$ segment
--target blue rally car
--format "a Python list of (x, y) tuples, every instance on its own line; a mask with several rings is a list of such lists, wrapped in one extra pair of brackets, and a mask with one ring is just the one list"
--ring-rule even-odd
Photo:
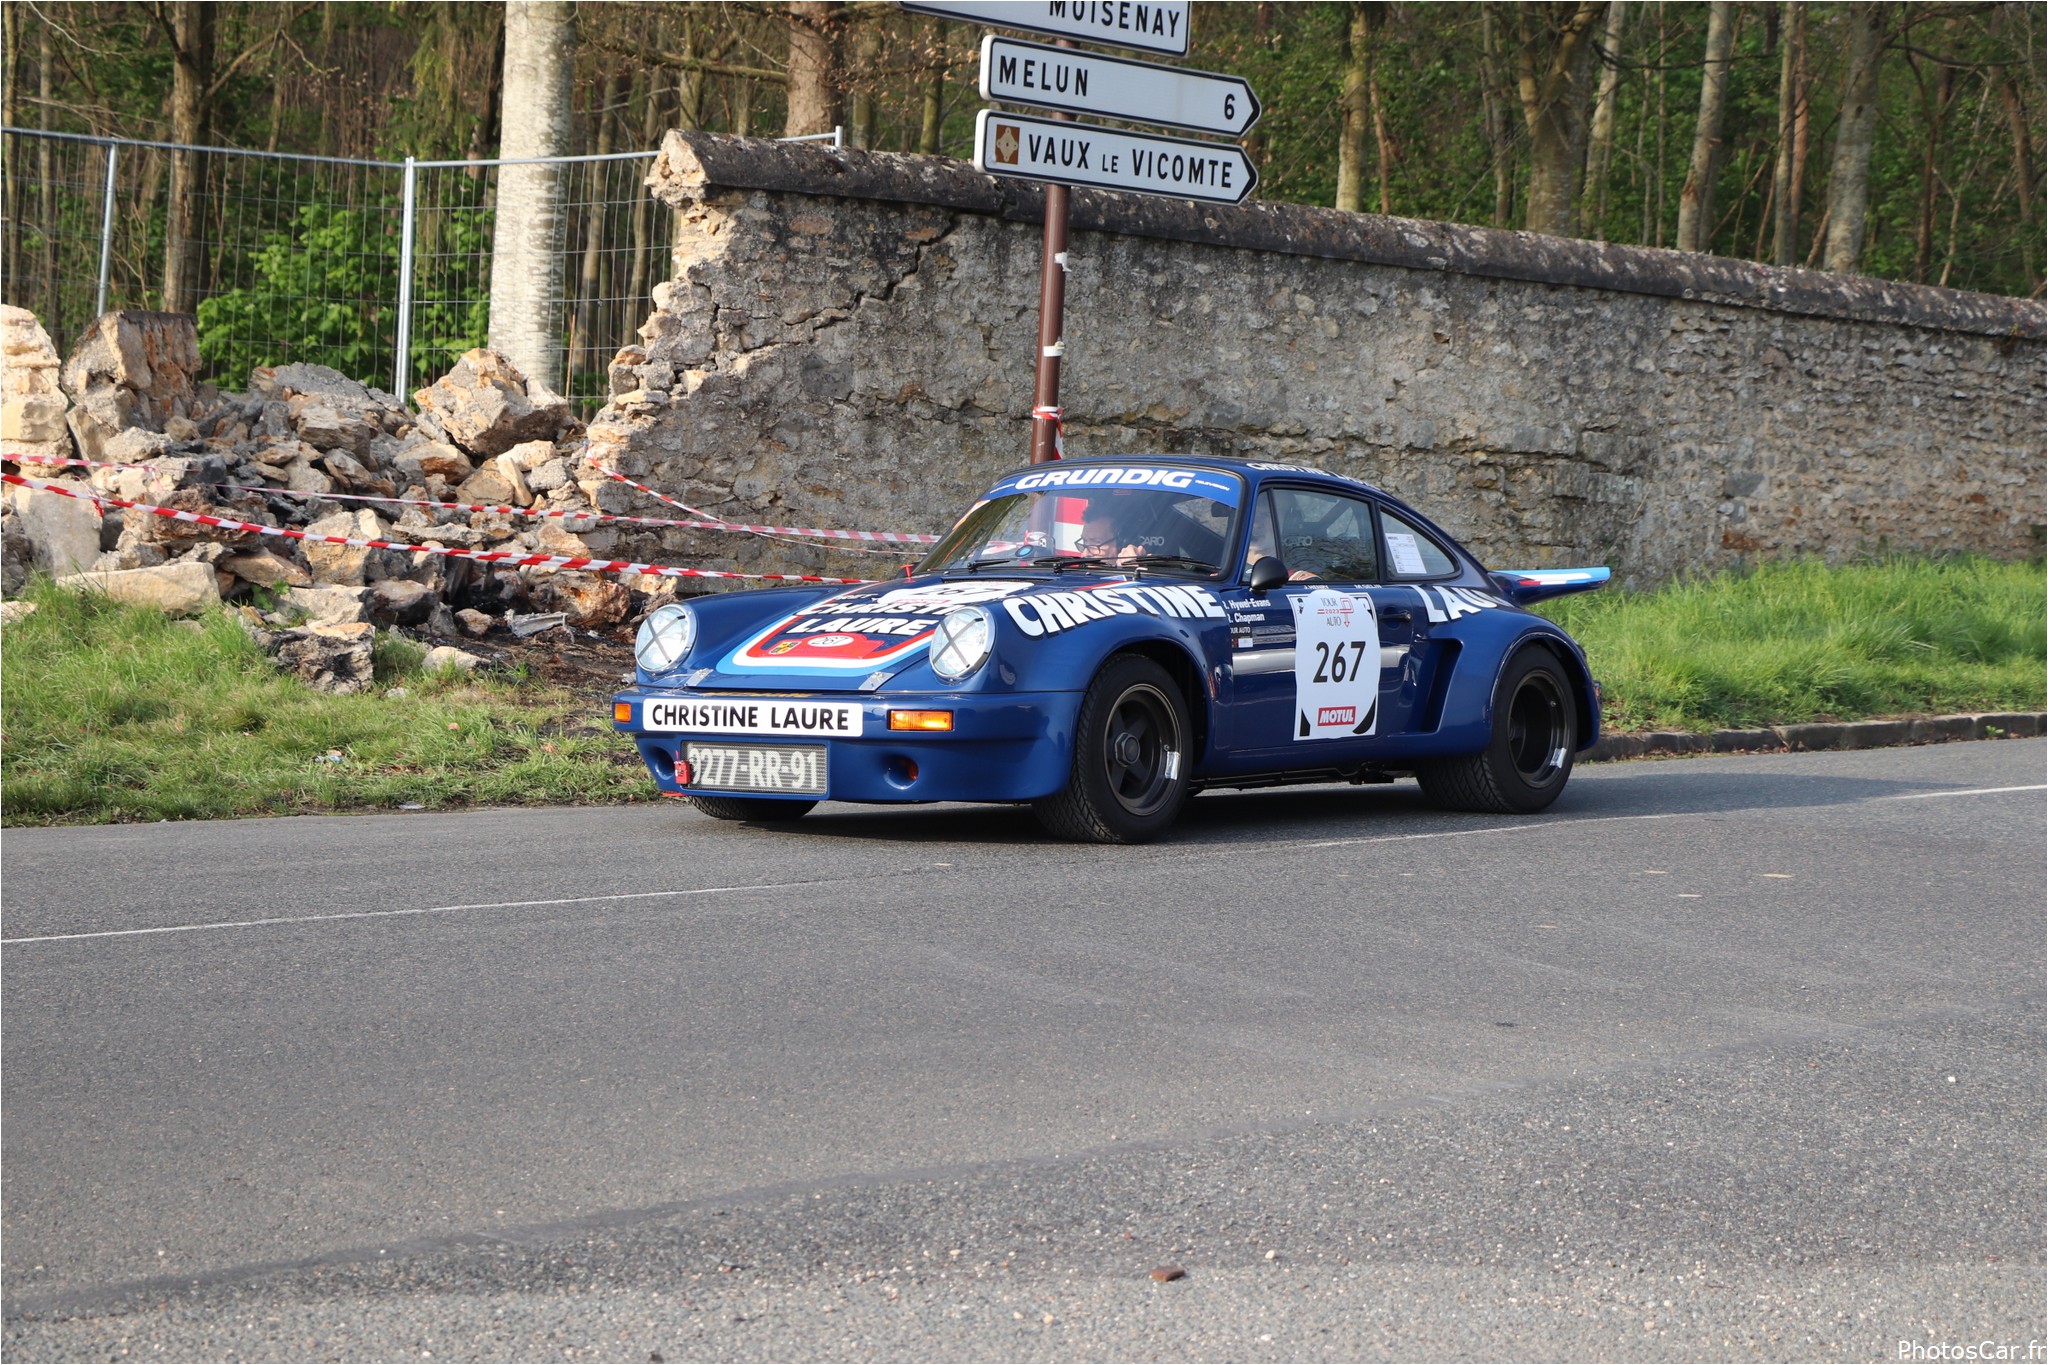
[(614, 726), (632, 737), (660, 787), (722, 820), (796, 820), (818, 802), (1028, 802), (1051, 833), (1113, 844), (1149, 840), (1170, 827), (1188, 796), (1200, 790), (1416, 777), (1428, 798), (1451, 809), (1529, 814), (1550, 805), (1599, 727), (1599, 693), (1577, 642), (1525, 605), (1607, 582), (1607, 568), (1490, 572), (1426, 518), (1382, 490), (1305, 467), (1200, 457), (1147, 456), (1031, 465), (996, 482), (906, 578), (851, 587), (754, 590), (665, 605), (650, 613), (636, 640), (637, 684), (615, 697)]

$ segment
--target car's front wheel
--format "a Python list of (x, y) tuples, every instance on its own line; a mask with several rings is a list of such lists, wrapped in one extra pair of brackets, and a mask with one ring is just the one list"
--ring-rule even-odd
[(811, 800), (794, 800), (770, 798), (729, 797), (701, 795), (689, 798), (701, 812), (715, 819), (733, 821), (778, 822), (793, 821), (808, 813), (817, 803)]
[(1113, 657), (1092, 682), (1079, 711), (1069, 783), (1061, 792), (1033, 803), (1038, 820), (1051, 834), (1078, 841), (1124, 844), (1147, 842), (1172, 825), (1187, 797), (1192, 730), (1185, 701), (1173, 680), (1159, 664), (1135, 654)]
[(1492, 735), (1487, 748), (1477, 753), (1420, 765), (1416, 774), (1426, 798), (1446, 809), (1507, 814), (1531, 814), (1547, 808), (1566, 787), (1577, 745), (1576, 712), (1571, 689), (1554, 654), (1539, 646), (1518, 652), (1501, 677), (1494, 696)]

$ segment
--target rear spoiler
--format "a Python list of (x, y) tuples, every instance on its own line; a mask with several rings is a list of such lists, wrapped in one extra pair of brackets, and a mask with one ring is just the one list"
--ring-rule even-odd
[(1522, 606), (1570, 594), (1600, 588), (1610, 580), (1611, 569), (1604, 567), (1554, 569), (1506, 570), (1491, 571), (1490, 577), (1499, 590)]

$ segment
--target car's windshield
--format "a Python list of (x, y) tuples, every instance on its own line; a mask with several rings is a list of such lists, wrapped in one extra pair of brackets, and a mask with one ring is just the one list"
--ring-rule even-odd
[(920, 573), (960, 573), (1040, 567), (1117, 567), (1160, 573), (1212, 577), (1224, 567), (1243, 488), (1237, 477), (1219, 471), (1100, 465), (1063, 464), (1007, 478), (967, 513), (918, 568)]

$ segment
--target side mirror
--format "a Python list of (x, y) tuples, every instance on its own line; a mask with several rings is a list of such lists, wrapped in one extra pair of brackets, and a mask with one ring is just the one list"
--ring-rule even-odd
[(1288, 572), (1282, 560), (1268, 554), (1257, 559), (1251, 567), (1248, 581), (1250, 590), (1255, 594), (1262, 594), (1276, 587), (1284, 585), (1288, 580)]

